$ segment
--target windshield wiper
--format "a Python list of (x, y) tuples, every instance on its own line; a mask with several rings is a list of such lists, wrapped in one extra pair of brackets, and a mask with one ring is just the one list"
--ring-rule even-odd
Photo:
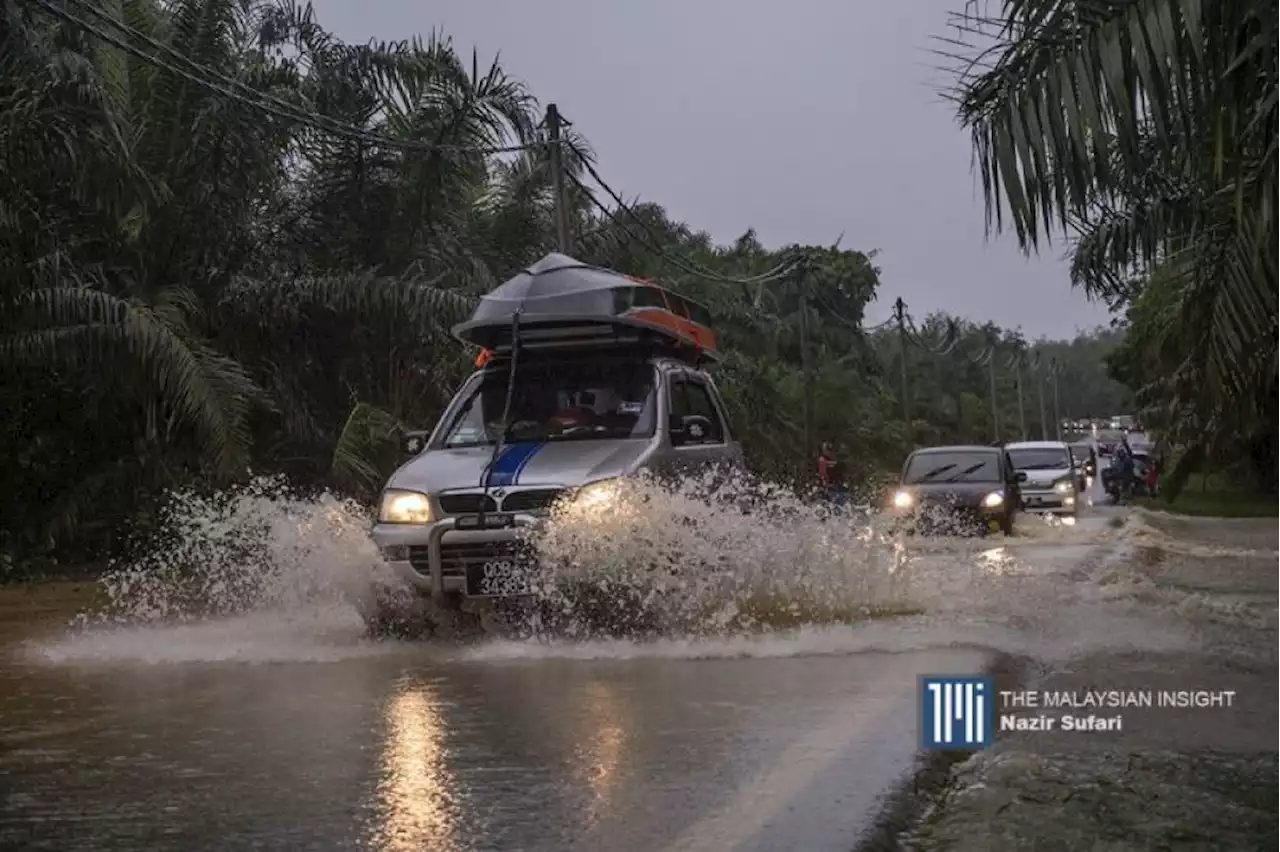
[(986, 466), (987, 462), (983, 461), (971, 466), (961, 471), (953, 476), (947, 478), (944, 482), (956, 482), (962, 477), (966, 476)]
[(587, 431), (568, 433), (564, 433), (546, 437), (541, 440), (544, 442), (563, 442), (590, 439), (608, 439), (611, 437), (607, 429), (598, 431)]
[(955, 467), (956, 463), (949, 463), (929, 471), (918, 478), (915, 482), (925, 482), (940, 474), (945, 472)]

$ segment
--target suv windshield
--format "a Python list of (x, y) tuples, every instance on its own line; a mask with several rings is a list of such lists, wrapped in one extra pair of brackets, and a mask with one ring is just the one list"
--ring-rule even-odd
[[(518, 365), (505, 440), (517, 442), (636, 438), (653, 436), (655, 426), (654, 368), (648, 364), (568, 360)], [(453, 417), (443, 440), (443, 447), (483, 446), (495, 443), (501, 430), (508, 383), (508, 372), (501, 368), (486, 371)]]
[(1014, 468), (1020, 471), (1066, 469), (1072, 466), (1067, 451), (1062, 448), (1032, 448), (1012, 449), (1008, 450)]
[(935, 482), (999, 482), (998, 456), (992, 452), (969, 452), (958, 450), (953, 452), (943, 451), (914, 454), (909, 460), (903, 475), (902, 484), (908, 485)]

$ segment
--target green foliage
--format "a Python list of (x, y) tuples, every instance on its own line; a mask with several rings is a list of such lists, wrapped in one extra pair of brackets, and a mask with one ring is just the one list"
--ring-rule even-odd
[(991, 226), (1011, 225), (1026, 248), (1043, 245), (1055, 227), (1074, 233), (1074, 282), (1117, 307), (1128, 307), (1126, 345), (1115, 359), (1115, 375), (1136, 388), (1149, 415), (1169, 440), (1189, 449), (1167, 483), (1175, 493), (1196, 465), (1216, 463), (1248, 446), (1253, 477), (1272, 491), (1276, 486), (1277, 402), (1277, 268), (1276, 217), (1278, 3), (1274, 0), (1103, 0), (1002, 0), (988, 17), (986, 4), (971, 3), (957, 21), (975, 42), (959, 75), (955, 96), (961, 122), (971, 130)]
[[(174, 486), (213, 487), (255, 471), (372, 498), (395, 463), (398, 431), (434, 423), (473, 360), (447, 333), (482, 294), (553, 247), (552, 176), (546, 145), (496, 157), (477, 150), (544, 139), (537, 101), (498, 65), (466, 61), (446, 39), (363, 45), (343, 45), (291, 0), (116, 0), (61, 5), (160, 60), (149, 61), (25, 3), (0, 2), (0, 387), (0, 551), (10, 556), (96, 560), (118, 544), (122, 524), (145, 525), (158, 498)], [(656, 204), (633, 206), (647, 239), (633, 221), (601, 216), (577, 180), (570, 182), (569, 217), (577, 257), (662, 281), (708, 305), (717, 319), (726, 358), (718, 377), (755, 468), (776, 479), (810, 479), (817, 440), (832, 440), (858, 477), (893, 468), (915, 441), (988, 440), (990, 403), (986, 368), (974, 363), (988, 336), (996, 338), (1001, 432), (1012, 437), (1019, 420), (1009, 355), (1051, 349), (1063, 364), (1061, 413), (1072, 416), (1126, 408), (1123, 394), (1103, 380), (1102, 355), (1115, 345), (1110, 333), (1027, 347), (1017, 335), (965, 322), (955, 352), (935, 358), (914, 342), (907, 355), (913, 424), (902, 425), (894, 334), (862, 332), (863, 311), (880, 286), (873, 253), (818, 246), (766, 249), (751, 231), (726, 247), (672, 219)], [(809, 259), (810, 276), (749, 285), (712, 281), (686, 270), (700, 267), (722, 278), (758, 277), (799, 251)], [(813, 381), (806, 386), (801, 328), (807, 328)], [(199, 84), (190, 75), (217, 75), (222, 94)], [(920, 332), (928, 340), (948, 318), (934, 316)], [(130, 29), (91, 16), (98, 8)], [(806, 437), (806, 388), (814, 416)], [(575, 148), (590, 153), (586, 141), (569, 132)], [(1039, 410), (1029, 394), (1023, 412)]]

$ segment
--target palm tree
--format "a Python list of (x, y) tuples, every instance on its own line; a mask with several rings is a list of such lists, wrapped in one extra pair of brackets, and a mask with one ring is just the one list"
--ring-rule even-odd
[[(962, 124), (970, 129), (991, 228), (1012, 227), (1027, 250), (1047, 244), (1055, 228), (1078, 234), (1072, 277), (1090, 293), (1120, 305), (1132, 300), (1157, 265), (1175, 277), (1171, 331), (1182, 338), (1177, 371), (1196, 380), (1164, 384), (1174, 407), (1191, 405), (1209, 430), (1226, 429), (1228, 423), (1275, 434), (1277, 255), (1274, 241), (1276, 197), (1277, 3), (1273, 0), (1225, 0), (1213, 3), (1187, 3), (1174, 0), (1003, 0), (995, 17), (980, 14), (976, 2), (955, 18), (964, 62), (953, 94)], [(1248, 410), (1247, 418), (1223, 416), (1239, 407)], [(1201, 431), (1192, 444), (1213, 437)]]

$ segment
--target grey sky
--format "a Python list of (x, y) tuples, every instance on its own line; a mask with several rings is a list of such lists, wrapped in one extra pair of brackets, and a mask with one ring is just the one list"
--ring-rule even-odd
[(1107, 321), (1106, 311), (1071, 288), (1060, 245), (1026, 261), (1010, 236), (984, 243), (982, 201), (970, 170), (970, 141), (935, 91), (931, 37), (945, 31), (948, 11), (964, 5), (961, 0), (591, 0), (314, 0), (320, 22), (346, 40), (400, 39), (436, 29), (450, 35), (461, 53), (477, 47), (483, 64), (499, 51), (506, 71), (526, 81), (542, 102), (554, 101), (594, 145), (602, 176), (624, 195), (661, 203), (670, 215), (727, 243), (753, 225), (765, 244), (831, 243), (843, 232), (843, 248), (878, 249), (883, 289), (868, 310), (868, 323), (887, 317), (898, 294), (917, 318), (939, 309), (1024, 330), (1028, 336), (1064, 336)]

